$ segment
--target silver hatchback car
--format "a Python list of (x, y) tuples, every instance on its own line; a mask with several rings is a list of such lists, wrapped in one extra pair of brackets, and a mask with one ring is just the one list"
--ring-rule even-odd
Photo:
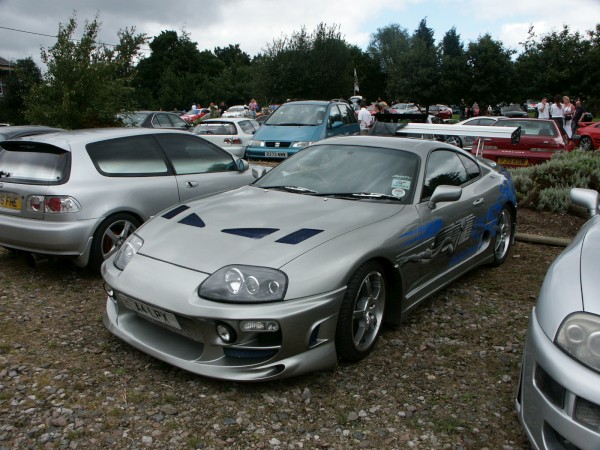
[(6, 248), (26, 252), (34, 256), (45, 255), (70, 257), (77, 266), (90, 266), (95, 271), (136, 228), (153, 215), (174, 204), (197, 197), (233, 189), (251, 183), (254, 179), (248, 164), (215, 145), (195, 135), (174, 130), (123, 129), (96, 129), (47, 134), (2, 142), (0, 149), (0, 245)]

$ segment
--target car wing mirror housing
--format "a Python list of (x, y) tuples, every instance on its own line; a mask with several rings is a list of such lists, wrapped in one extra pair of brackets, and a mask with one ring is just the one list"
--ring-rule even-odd
[(445, 185), (441, 185), (436, 187), (428, 203), (429, 208), (435, 209), (438, 202), (448, 202), (457, 201), (461, 198), (462, 194), (462, 188), (458, 186)]
[(587, 209), (590, 217), (592, 217), (598, 214), (599, 196), (598, 192), (594, 190), (590, 189), (577, 188), (573, 188), (570, 192), (570, 198), (572, 203), (576, 205)]
[(252, 167), (252, 174), (256, 180), (257, 179), (260, 178), (265, 175), (268, 171), (266, 167), (262, 166), (256, 166)]
[(242, 159), (238, 159), (236, 162), (237, 169), (239, 172), (243, 172), (249, 169), (249, 165), (248, 161)]

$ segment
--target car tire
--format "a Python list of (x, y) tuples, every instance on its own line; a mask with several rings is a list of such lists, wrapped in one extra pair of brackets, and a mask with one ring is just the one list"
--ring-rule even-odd
[(107, 218), (102, 222), (96, 230), (93, 237), (90, 259), (88, 267), (95, 271), (99, 271), (103, 262), (115, 252), (122, 244), (141, 224), (139, 220), (131, 214), (123, 213), (118, 213)]
[(458, 147), (461, 148), (463, 147), (463, 144), (461, 140), (458, 136), (447, 136), (445, 140), (445, 142)]
[(513, 226), (513, 219), (512, 214), (508, 207), (503, 207), (503, 208), (498, 216), (495, 235), (493, 239), (493, 259), (492, 266), (499, 266), (505, 262), (508, 256), (513, 240), (514, 231)]
[(580, 140), (580, 149), (584, 151), (593, 151), (593, 144), (591, 138), (588, 136), (582, 136)]
[(387, 293), (387, 288), (383, 268), (379, 263), (372, 261), (364, 264), (355, 272), (348, 283), (338, 317), (335, 341), (338, 357), (347, 361), (359, 361), (368, 355), (374, 348), (380, 332), (384, 316)]

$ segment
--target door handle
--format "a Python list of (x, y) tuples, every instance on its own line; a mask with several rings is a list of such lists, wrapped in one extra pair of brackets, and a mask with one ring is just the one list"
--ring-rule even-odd
[(480, 198), (474, 201), (473, 202), (473, 206), (478, 206), (482, 204), (484, 202), (484, 198)]
[(189, 188), (197, 187), (200, 184), (196, 181), (187, 181), (186, 183), (186, 187)]

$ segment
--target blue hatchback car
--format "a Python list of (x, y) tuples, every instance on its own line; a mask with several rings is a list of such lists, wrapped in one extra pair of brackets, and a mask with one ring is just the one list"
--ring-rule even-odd
[(246, 151), (247, 159), (258, 159), (277, 160), (284, 159), (315, 142), (332, 136), (351, 135), (359, 134), (360, 128), (354, 111), (347, 102), (340, 101), (297, 101), (284, 103), (274, 112), (256, 132)]

